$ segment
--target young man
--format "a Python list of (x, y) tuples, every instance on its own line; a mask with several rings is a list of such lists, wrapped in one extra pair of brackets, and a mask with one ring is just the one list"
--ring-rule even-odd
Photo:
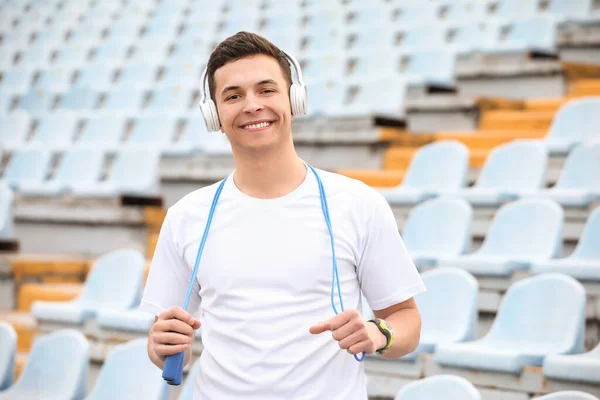
[[(256, 34), (241, 32), (222, 42), (213, 52), (208, 62), (207, 77), (211, 98), (215, 102), (221, 129), (231, 143), (236, 169), (224, 183), (201, 259), (187, 313), (182, 307), (211, 205), (219, 183), (194, 191), (169, 208), (158, 241), (141, 307), (157, 316), (149, 335), (148, 353), (153, 363), (162, 369), (166, 356), (184, 351), (187, 364), (195, 330), (202, 326), (202, 351), (200, 372), (194, 383), (194, 399), (316, 399), (363, 400), (367, 398), (363, 364), (355, 359), (363, 353), (372, 354), (379, 350), (383, 358), (391, 359), (405, 355), (417, 347), (420, 334), (420, 316), (412, 296), (426, 290), (403, 244), (391, 208), (376, 191), (360, 182), (334, 173), (317, 170), (325, 190), (333, 233), (341, 293), (345, 309), (342, 313), (336, 286), (332, 296), (332, 251), (329, 232), (322, 209), (317, 177), (295, 152), (291, 130), (292, 116), (289, 90), (293, 80), (289, 61), (277, 47)], [(361, 315), (361, 292), (365, 297), (379, 321), (365, 321)], [(333, 311), (332, 297), (338, 313)]]

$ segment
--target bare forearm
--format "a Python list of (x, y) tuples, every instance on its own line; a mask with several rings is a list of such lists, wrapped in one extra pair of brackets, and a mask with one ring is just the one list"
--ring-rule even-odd
[(401, 357), (410, 353), (416, 349), (420, 341), (421, 319), (419, 311), (414, 308), (407, 308), (396, 311), (385, 319), (393, 328), (395, 335), (394, 343), (390, 349), (384, 354), (379, 356), (385, 359), (393, 359)]

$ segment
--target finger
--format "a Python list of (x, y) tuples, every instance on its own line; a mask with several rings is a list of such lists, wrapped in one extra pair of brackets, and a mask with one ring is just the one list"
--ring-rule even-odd
[(375, 351), (371, 351), (371, 347), (372, 345), (370, 341), (366, 340), (365, 340), (351, 346), (347, 349), (348, 353), (355, 355), (364, 352), (370, 354), (371, 354)]
[(348, 349), (355, 345), (367, 340), (368, 340), (368, 334), (365, 329), (363, 332), (362, 330), (353, 333), (338, 342), (340, 348), (344, 349)]
[(309, 332), (312, 334), (319, 334), (330, 330), (330, 326), (329, 321), (324, 321), (310, 327)]
[(186, 350), (186, 348), (190, 345), (186, 344), (182, 344), (178, 345), (158, 345), (154, 346), (154, 351), (157, 356), (162, 357), (163, 357), (179, 353)]
[(201, 322), (199, 320), (195, 319), (193, 319), (193, 323), (191, 325), (194, 330), (196, 330), (200, 328), (201, 324)]
[(339, 341), (351, 335), (356, 332), (363, 330), (366, 332), (366, 329), (364, 329), (364, 323), (362, 319), (357, 318), (349, 321), (347, 323), (332, 331), (332, 335), (335, 340)]
[(363, 320), (360, 314), (357, 310), (351, 309), (342, 312), (329, 320), (331, 329), (335, 330), (339, 328), (344, 325), (351, 320), (358, 319)]
[(187, 336), (191, 336), (194, 331), (192, 327), (186, 323), (176, 319), (169, 319), (171, 320), (160, 321), (155, 324), (154, 331), (157, 332), (172, 332), (182, 334)]
[(177, 319), (191, 325), (196, 321), (191, 315), (180, 307), (172, 307), (159, 314), (158, 319), (161, 320)]
[(153, 336), (153, 339), (156, 345), (173, 345), (188, 344), (192, 344), (193, 338), (188, 336), (176, 333), (168, 332), (162, 332)]

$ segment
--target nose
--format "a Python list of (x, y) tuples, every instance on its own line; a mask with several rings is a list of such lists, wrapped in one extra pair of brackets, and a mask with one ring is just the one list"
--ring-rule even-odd
[(264, 107), (263, 105), (259, 103), (259, 99), (252, 95), (247, 95), (243, 110), (245, 114), (246, 113), (255, 113), (263, 109)]

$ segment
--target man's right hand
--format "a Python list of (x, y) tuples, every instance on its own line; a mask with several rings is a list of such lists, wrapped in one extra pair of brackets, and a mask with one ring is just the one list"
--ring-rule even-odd
[(201, 325), (200, 321), (194, 318), (180, 307), (172, 307), (159, 314), (150, 330), (148, 344), (148, 349), (149, 355), (154, 364), (162, 369), (167, 356), (185, 351), (184, 366), (189, 360), (191, 349), (191, 345), (195, 336), (195, 330), (199, 329)]

